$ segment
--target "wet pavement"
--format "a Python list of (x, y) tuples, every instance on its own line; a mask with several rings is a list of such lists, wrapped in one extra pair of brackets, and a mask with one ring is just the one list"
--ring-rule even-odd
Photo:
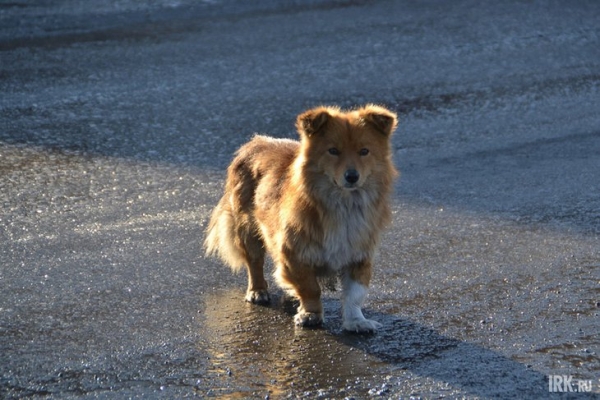
[[(304, 2), (182, 1), (156, 0), (147, 2), (102, 0), (92, 2), (0, 2), (0, 398), (8, 398), (494, 398), (600, 398), (600, 60), (600, 4), (594, 1), (561, 4), (507, 1), (482, 4), (469, 2), (313, 1)], [(205, 258), (201, 246), (206, 219), (220, 195), (226, 167), (235, 149), (257, 132), (292, 138), (295, 115), (320, 103), (351, 106), (367, 102), (381, 103), (398, 112), (401, 122), (394, 138), (395, 161), (402, 174), (395, 191), (393, 224), (382, 240), (365, 315), (384, 324), (377, 335), (356, 336), (341, 332), (339, 292), (325, 293), (326, 322), (323, 329), (296, 329), (292, 322), (293, 308), (276, 289), (269, 308), (244, 304), (245, 275), (234, 275), (216, 260)], [(549, 376), (572, 377), (574, 391), (591, 380), (592, 393), (549, 393)]]

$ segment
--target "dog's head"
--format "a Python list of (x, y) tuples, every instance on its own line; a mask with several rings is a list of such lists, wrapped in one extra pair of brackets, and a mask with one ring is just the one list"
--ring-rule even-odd
[(363, 187), (370, 180), (380, 180), (392, 179), (396, 174), (391, 159), (390, 138), (397, 125), (397, 115), (381, 106), (368, 105), (361, 108), (346, 112), (334, 107), (319, 107), (305, 112), (298, 116), (296, 126), (301, 137), (303, 154), (306, 166), (310, 171), (326, 175), (337, 187), (350, 191)]

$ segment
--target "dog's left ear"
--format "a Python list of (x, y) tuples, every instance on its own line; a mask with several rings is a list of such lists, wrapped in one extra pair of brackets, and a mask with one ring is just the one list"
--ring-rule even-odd
[(397, 115), (383, 107), (373, 105), (369, 105), (358, 111), (362, 118), (368, 123), (387, 136), (389, 136), (393, 133), (397, 126)]

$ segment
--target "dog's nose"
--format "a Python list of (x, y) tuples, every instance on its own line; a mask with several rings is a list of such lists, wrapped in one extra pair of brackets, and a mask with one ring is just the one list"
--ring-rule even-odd
[(350, 169), (346, 171), (344, 175), (345, 180), (350, 184), (352, 184), (356, 183), (359, 179), (360, 176), (358, 172), (354, 169)]

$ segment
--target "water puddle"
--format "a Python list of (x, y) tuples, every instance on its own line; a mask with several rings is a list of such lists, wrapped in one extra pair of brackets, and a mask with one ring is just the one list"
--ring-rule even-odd
[(322, 329), (304, 329), (294, 327), (292, 318), (294, 311), (293, 305), (277, 297), (268, 308), (244, 303), (242, 291), (236, 290), (214, 292), (206, 298), (202, 321), (202, 334), (212, 367), (208, 370), (213, 380), (212, 390), (206, 395), (236, 397), (261, 396), (283, 397), (290, 395), (304, 397), (332, 396), (336, 397), (354, 396), (363, 397), (375, 387), (385, 387), (385, 375), (395, 369), (407, 367), (457, 344), (452, 340), (442, 337), (427, 329), (391, 316), (366, 312), (367, 316), (384, 323), (384, 327), (377, 335), (358, 335), (346, 333), (340, 330), (339, 300), (332, 298), (324, 298), (326, 322)]

